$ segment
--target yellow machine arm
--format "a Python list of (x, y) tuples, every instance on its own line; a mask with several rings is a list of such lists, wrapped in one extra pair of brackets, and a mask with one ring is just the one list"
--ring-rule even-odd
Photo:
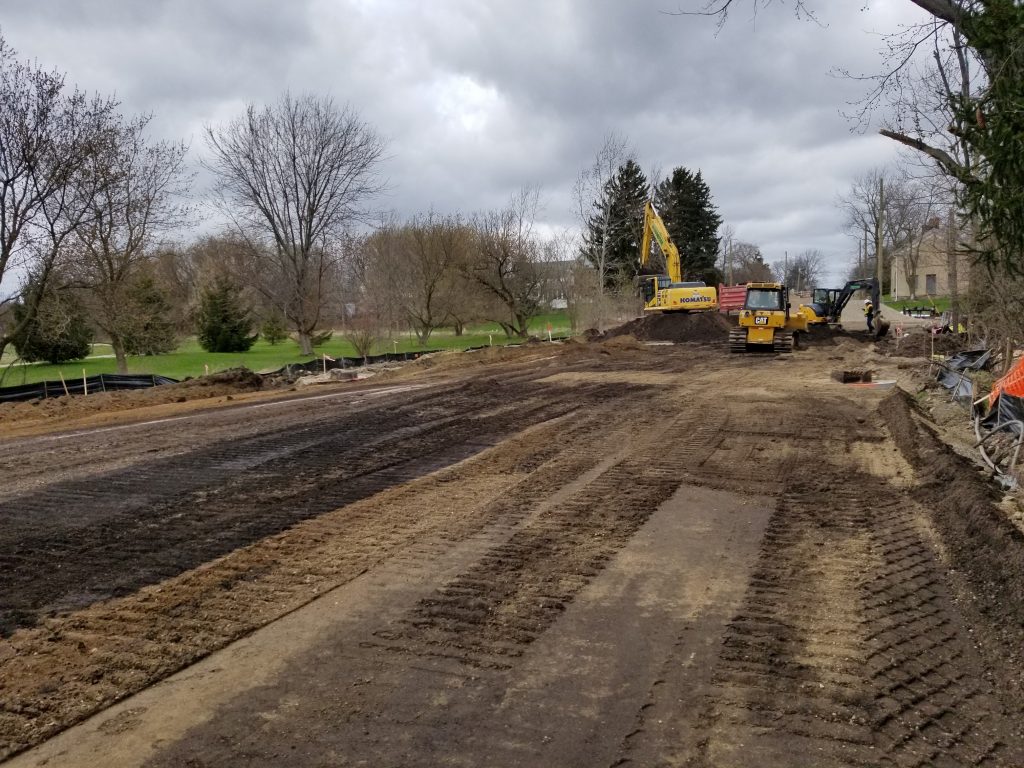
[(650, 201), (645, 203), (644, 225), (641, 249), (641, 267), (645, 267), (649, 259), (652, 234), (665, 258), (668, 274), (673, 283), (679, 283), (683, 281), (680, 256), (678, 250), (672, 241), (663, 221)]

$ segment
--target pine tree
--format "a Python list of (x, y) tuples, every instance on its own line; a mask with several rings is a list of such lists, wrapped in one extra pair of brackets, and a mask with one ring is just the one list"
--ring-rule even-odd
[(239, 288), (226, 277), (218, 276), (203, 293), (197, 319), (198, 338), (201, 345), (207, 352), (240, 352), (249, 350), (257, 338), (252, 332), (253, 318), (242, 302)]
[(589, 221), (582, 250), (582, 254), (591, 265), (599, 270), (603, 255), (605, 286), (607, 290), (634, 279), (639, 269), (639, 253), (642, 234), (644, 205), (649, 196), (649, 186), (645, 176), (636, 162), (631, 159), (626, 161), (606, 184), (601, 197), (594, 202), (594, 212)]
[(718, 235), (721, 219), (711, 199), (710, 191), (699, 170), (695, 174), (684, 167), (676, 167), (672, 174), (658, 185), (655, 192), (655, 204), (680, 254), (683, 279), (701, 279), (712, 285), (720, 281), (721, 275), (715, 266), (720, 240)]
[[(38, 304), (35, 314), (12, 339), (15, 350), (22, 359), (28, 362), (42, 361), (57, 364), (84, 358), (90, 353), (93, 334), (84, 308), (79, 298), (68, 290), (46, 290)], [(23, 303), (18, 303), (13, 310), (15, 327), (20, 326), (26, 318), (29, 308)]]
[(128, 294), (129, 303), (123, 322), (124, 329), (123, 336), (125, 351), (130, 355), (151, 355), (162, 354), (172, 351), (177, 345), (171, 307), (164, 294), (156, 284), (152, 277), (146, 275), (139, 278), (129, 287)]
[(260, 334), (266, 342), (274, 346), (288, 338), (288, 334), (285, 319), (279, 312), (274, 311), (267, 315), (263, 321), (260, 330)]

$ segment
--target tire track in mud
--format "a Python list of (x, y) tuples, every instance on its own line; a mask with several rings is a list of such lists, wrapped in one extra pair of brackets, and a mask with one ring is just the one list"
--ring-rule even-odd
[[(291, 660), (278, 674), (291, 690), (302, 690), (301, 705), (285, 712), (279, 707), (280, 691), (274, 684), (245, 694), (211, 720), (197, 726), (147, 765), (153, 768), (186, 764), (193, 759), (220, 766), (269, 765), (303, 733), (302, 744), (287, 754), (299, 764), (316, 761), (316, 755), (328, 754), (357, 764), (462, 765), (493, 764), (494, 755), (479, 753), (492, 735), (478, 731), (479, 718), (497, 704), (515, 679), (516, 669), (533, 642), (549, 629), (586, 585), (594, 580), (664, 500), (673, 494), (681, 482), (679, 459), (663, 447), (674, 426), (693, 430), (704, 421), (697, 413), (667, 423), (663, 404), (653, 398), (644, 408), (598, 416), (607, 426), (602, 436), (618, 450), (572, 438), (567, 453), (578, 466), (574, 473), (552, 461), (529, 476), (542, 487), (526, 481), (491, 503), (486, 518), (501, 519), (506, 538), (481, 551), (473, 565), (436, 587), (432, 587), (401, 616), (378, 619)], [(314, 660), (345, 646), (345, 662), (325, 668)], [(250, 726), (253, 711), (274, 711), (274, 717), (255, 734)], [(704, 432), (713, 444), (716, 430)], [(622, 418), (631, 428), (614, 427)]]
[[(19, 631), (0, 646), (0, 683), (0, 758), (44, 739), (111, 702), (121, 699), (220, 648), (240, 635), (262, 626), (389, 560), (428, 561), (488, 526), (509, 536), (520, 519), (521, 511), (556, 493), (568, 480), (590, 472), (604, 459), (606, 439), (627, 443), (650, 427), (658, 412), (655, 393), (639, 390), (623, 401), (620, 387), (592, 391), (590, 407), (529, 429), (462, 463), (321, 516), (131, 596), (100, 603), (64, 618), (45, 619), (39, 628)], [(58, 677), (63, 682), (56, 689), (49, 683)], [(574, 391), (574, 407), (583, 402)]]
[[(719, 423), (692, 416), (667, 423), (651, 418), (645, 438), (647, 442), (635, 455), (620, 460), (569, 498), (554, 504), (540, 504), (547, 494), (516, 500), (517, 516), (523, 520), (508, 541), (488, 552), (476, 565), (421, 602), (401, 626), (380, 630), (366, 647), (379, 647), (413, 657), (438, 657), (475, 667), (509, 669), (517, 656), (558, 618), (575, 596), (631, 538), (658, 506), (671, 496), (682, 481), (681, 465), (696, 463), (713, 449), (725, 418)], [(670, 452), (664, 450), (663, 436), (680, 433), (689, 435), (688, 444)]]
[[(907, 497), (893, 496), (892, 488), (867, 475), (854, 475), (835, 487), (812, 481), (795, 482), (783, 497), (765, 536), (761, 558), (742, 608), (728, 627), (704, 710), (700, 748), (692, 755), (692, 764), (706, 766), (1014, 766), (1024, 764), (1024, 752), (1019, 723), (1000, 701), (995, 680), (974, 647), (969, 626), (954, 605), (943, 566), (921, 523), (922, 511)], [(834, 478), (840, 471), (832, 467), (821, 474)]]
[(488, 397), (475, 387), (442, 401), (438, 396), (402, 410), (395, 419), (375, 411), (237, 445), (229, 444), (103, 477), (66, 483), (0, 505), (0, 518), (8, 523), (0, 538), (0, 567), (6, 574), (0, 605), (0, 630), (31, 625), (40, 615), (73, 609), (168, 578), (296, 523), (467, 458), (521, 428), (565, 414), (583, 402), (594, 404), (626, 393), (625, 389), (591, 387), (572, 398), (539, 388), (510, 407), (497, 392)]

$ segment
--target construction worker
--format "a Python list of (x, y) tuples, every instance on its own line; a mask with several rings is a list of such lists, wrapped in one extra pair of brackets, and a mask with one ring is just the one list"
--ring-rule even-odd
[(874, 312), (874, 308), (870, 300), (871, 299), (865, 299), (863, 309), (867, 324), (867, 329), (870, 334), (874, 332), (873, 324)]

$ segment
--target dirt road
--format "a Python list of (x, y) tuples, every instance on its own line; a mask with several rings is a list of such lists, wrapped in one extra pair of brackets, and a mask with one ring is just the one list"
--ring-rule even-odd
[(127, 425), (5, 441), (0, 446), (0, 573), (0, 752), (9, 766), (648, 765), (734, 766), (1023, 765), (1024, 756), (1024, 536), (1003, 517), (989, 488), (965, 460), (948, 450), (900, 391), (848, 387), (829, 378), (835, 368), (875, 367), (876, 379), (905, 374), (897, 359), (874, 356), (868, 344), (844, 340), (783, 357), (727, 355), (722, 344), (642, 347), (621, 339), (604, 344), (541, 346), (282, 403), (263, 402)]

